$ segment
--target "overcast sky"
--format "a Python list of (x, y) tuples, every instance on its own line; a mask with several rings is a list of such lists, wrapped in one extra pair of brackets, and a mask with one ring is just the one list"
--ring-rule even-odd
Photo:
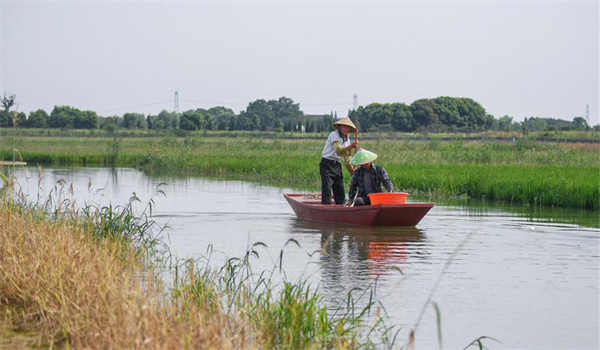
[(418, 99), (445, 96), (472, 98), (497, 118), (510, 114), (517, 122), (531, 116), (550, 117), (571, 120), (576, 116), (585, 117), (587, 104), (590, 112), (590, 124), (598, 124), (598, 0), (580, 1), (328, 1), (263, 2), (249, 1), (212, 2), (204, 1), (0, 1), (1, 23), (0, 91), (17, 95), (19, 111), (29, 112), (41, 108), (49, 113), (55, 105), (67, 105), (109, 116), (129, 112), (152, 113), (174, 109), (174, 92), (179, 91), (179, 111), (223, 105), (239, 112), (256, 99), (292, 98), (306, 114), (322, 114), (337, 111), (338, 116), (345, 116), (353, 104), (353, 95), (358, 94), (358, 104), (403, 102), (409, 104)]

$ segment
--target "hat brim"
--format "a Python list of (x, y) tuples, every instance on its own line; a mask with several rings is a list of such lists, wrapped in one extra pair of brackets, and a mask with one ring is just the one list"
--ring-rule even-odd
[(346, 126), (350, 128), (354, 131), (356, 131), (356, 128), (352, 126), (345, 124), (335, 124), (333, 125), (335, 129), (339, 129), (342, 126)]
[(377, 159), (377, 154), (374, 153), (363, 149), (360, 149), (352, 158), (349, 162), (350, 165), (358, 166), (373, 162), (373, 161)]

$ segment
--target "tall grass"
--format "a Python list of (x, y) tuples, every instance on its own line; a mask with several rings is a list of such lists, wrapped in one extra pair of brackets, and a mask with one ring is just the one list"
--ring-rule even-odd
[[(69, 196), (72, 190), (64, 182), (57, 185), (48, 198), (35, 204), (11, 190), (4, 175), (0, 199), (0, 329), (29, 334), (20, 346), (57, 348), (174, 349), (198, 348), (215, 349), (277, 348), (294, 349), (334, 348), (344, 349), (376, 346), (375, 342), (389, 345), (391, 327), (383, 326), (383, 321), (372, 322), (365, 317), (373, 303), (358, 311), (353, 307), (333, 316), (323, 305), (319, 294), (304, 281), (285, 281), (282, 286), (272, 285), (271, 277), (277, 270), (255, 273), (251, 269), (251, 260), (259, 257), (259, 250), (265, 244), (257, 243), (250, 247), (242, 259), (229, 259), (219, 270), (209, 266), (210, 255), (197, 261), (174, 262), (171, 272), (165, 271), (169, 266), (158, 262), (172, 261), (155, 250), (157, 227), (148, 216), (138, 215), (131, 209), (136, 197), (125, 206), (77, 209)], [(171, 286), (165, 285), (161, 276), (175, 276)], [(364, 334), (360, 327), (368, 327)]]
[[(565, 148), (560, 146), (527, 142), (508, 144), (493, 143), (469, 144), (458, 142), (443, 143), (435, 141), (430, 143), (405, 142), (397, 143), (379, 141), (372, 144), (371, 149), (380, 155), (378, 163), (385, 166), (396, 188), (416, 194), (456, 197), (480, 198), (541, 206), (557, 206), (597, 210), (599, 206), (600, 190), (598, 179), (600, 165), (596, 149)], [(187, 140), (179, 143), (175, 140), (154, 144), (142, 163), (144, 169), (155, 172), (177, 172), (210, 176), (233, 176), (237, 178), (284, 184), (311, 190), (318, 190), (320, 181), (317, 168), (320, 143), (291, 141), (250, 139), (234, 141), (227, 140), (219, 145), (206, 140), (199, 140), (194, 143)]]
[[(537, 142), (529, 139), (520, 139), (513, 142), (467, 142), (463, 140), (443, 141), (436, 139), (429, 141), (392, 140), (380, 139), (361, 142), (361, 146), (379, 154), (377, 163), (385, 166), (397, 189), (415, 193), (432, 194), (439, 196), (481, 198), (533, 205), (554, 206), (598, 210), (600, 159), (597, 154), (600, 148), (597, 144), (557, 144)], [(179, 138), (169, 136), (162, 138), (137, 139), (125, 138), (120, 141), (118, 150), (106, 153), (107, 146), (115, 143), (108, 138), (30, 138), (18, 141), (23, 158), (30, 163), (84, 165), (106, 165), (133, 166), (152, 172), (159, 172), (172, 174), (229, 177), (278, 185), (290, 185), (301, 190), (319, 190), (318, 164), (323, 140), (309, 140), (264, 139), (255, 137), (193, 137)], [(0, 152), (0, 157), (9, 155)]]

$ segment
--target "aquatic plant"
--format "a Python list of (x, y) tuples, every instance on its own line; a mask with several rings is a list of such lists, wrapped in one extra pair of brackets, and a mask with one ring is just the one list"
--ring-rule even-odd
[[(570, 145), (519, 139), (514, 142), (482, 141), (471, 142), (463, 139), (424, 141), (379, 139), (360, 143), (379, 155), (378, 163), (385, 166), (397, 189), (418, 194), (448, 197), (480, 198), (537, 206), (555, 206), (595, 210), (599, 209), (597, 176), (600, 166), (597, 144)], [(154, 138), (123, 138), (118, 154), (118, 166), (134, 166), (149, 172), (176, 174), (190, 176), (225, 177), (277, 185), (292, 185), (297, 189), (315, 191), (319, 189), (318, 163), (323, 140), (293, 140), (251, 137), (205, 137), (201, 136)], [(108, 138), (61, 138), (33, 137), (20, 146), (24, 158), (30, 163), (84, 165), (103, 165), (112, 163), (104, 148), (113, 141)], [(0, 157), (10, 155), (0, 152)]]
[[(282, 286), (273, 285), (271, 277), (277, 266), (270, 272), (253, 273), (250, 260), (259, 257), (259, 248), (266, 246), (259, 242), (252, 245), (243, 258), (230, 258), (221, 268), (215, 269), (208, 264), (210, 254), (201, 261), (175, 262), (172, 287), (166, 286), (161, 276), (170, 276), (165, 264), (156, 264), (156, 252), (152, 252), (156, 227), (149, 216), (136, 216), (131, 207), (135, 197), (125, 206), (77, 209), (70, 197), (73, 188), (60, 180), (48, 199), (35, 203), (27, 202), (27, 197), (7, 191), (0, 199), (0, 328), (29, 333), (24, 342), (40, 347), (109, 348), (159, 348), (170, 349), (193, 348), (332, 348), (343, 349), (373, 346), (379, 330), (390, 333), (380, 320), (361, 338), (360, 327), (369, 325), (363, 320), (373, 303), (356, 312), (354, 300), (347, 301), (348, 308), (345, 313), (330, 315), (322, 304), (320, 295), (305, 281), (285, 281)], [(382, 336), (383, 341), (393, 341), (394, 337)], [(282, 248), (278, 267), (281, 273)], [(151, 255), (140, 255), (140, 248)]]

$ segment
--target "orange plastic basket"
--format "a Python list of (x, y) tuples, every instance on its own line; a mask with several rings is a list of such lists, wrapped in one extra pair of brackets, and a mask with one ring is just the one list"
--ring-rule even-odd
[(379, 204), (405, 204), (409, 194), (404, 192), (392, 192), (390, 193), (372, 193), (368, 195), (370, 199), (372, 205)]

